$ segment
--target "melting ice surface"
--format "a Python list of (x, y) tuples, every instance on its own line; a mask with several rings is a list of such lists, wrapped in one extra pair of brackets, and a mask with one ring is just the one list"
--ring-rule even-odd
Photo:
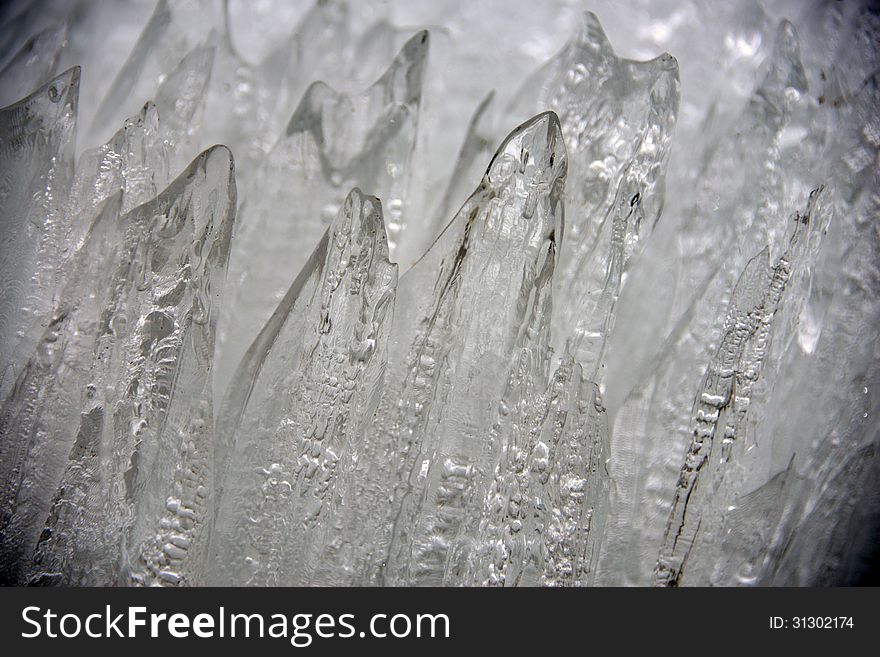
[(0, 11), (0, 578), (7, 585), (390, 585), (398, 586), (805, 585), (875, 582), (880, 446), (880, 201), (880, 14), (867, 2), (604, 2), (577, 8), (570, 2), (319, 3), (137, 0), (79, 5), (47, 0), (9, 3)]

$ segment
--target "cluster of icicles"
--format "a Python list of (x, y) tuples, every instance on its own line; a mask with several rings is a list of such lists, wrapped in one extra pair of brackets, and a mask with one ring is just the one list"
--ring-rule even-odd
[[(452, 172), (437, 195), (414, 195), (413, 154), (418, 142), (429, 33), (411, 33), (396, 55), (388, 52), (402, 31), (382, 21), (365, 33), (351, 59), (390, 58), (386, 72), (360, 93), (342, 93), (309, 77), (343, 57), (313, 45), (337, 37), (344, 5), (321, 2), (305, 16), (293, 40), (256, 67), (241, 60), (221, 28), (196, 44), (188, 37), (205, 4), (161, 1), (101, 103), (86, 135), (99, 135), (130, 98), (153, 97), (103, 144), (74, 157), (80, 69), (52, 72), (67, 32), (40, 31), (2, 71), (3, 91), (27, 96), (0, 110), (0, 576), (5, 583), (83, 585), (640, 585), (829, 583), (847, 578), (859, 544), (852, 527), (867, 516), (858, 494), (878, 481), (869, 391), (876, 376), (878, 281), (878, 86), (875, 72), (833, 78), (837, 97), (810, 88), (812, 71), (791, 22), (778, 23), (759, 76), (737, 112), (679, 126), (691, 143), (673, 140), (680, 104), (679, 63), (667, 53), (644, 63), (616, 57), (595, 16), (586, 13), (567, 46), (524, 82), (506, 107), (487, 96), (474, 113)], [(823, 6), (838, 34), (865, 39), (873, 12)], [(850, 58), (844, 39), (826, 63)], [(690, 164), (668, 168), (676, 147)], [(195, 147), (222, 140), (191, 160)], [(434, 199), (427, 212), (413, 197)]]

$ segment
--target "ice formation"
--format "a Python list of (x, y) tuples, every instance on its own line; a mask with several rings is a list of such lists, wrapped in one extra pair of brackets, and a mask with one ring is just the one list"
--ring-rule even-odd
[(19, 585), (385, 585), (390, 586), (803, 585), (875, 582), (879, 510), (880, 204), (880, 13), (867, 2), (695, 1), (568, 2), (310, 3), (197, 0), (90, 3), (20, 0), (0, 8), (0, 579)]
[(227, 581), (232, 584), (293, 585), (332, 583), (347, 563), (345, 528), (353, 522), (351, 515), (365, 481), (364, 469), (368, 466), (364, 432), (376, 408), (375, 390), (382, 380), (397, 282), (397, 266), (391, 263), (381, 203), (355, 189), (350, 192), (307, 263), (240, 363), (233, 379), (242, 384), (231, 388), (220, 417), (219, 499), (210, 564), (213, 581)]

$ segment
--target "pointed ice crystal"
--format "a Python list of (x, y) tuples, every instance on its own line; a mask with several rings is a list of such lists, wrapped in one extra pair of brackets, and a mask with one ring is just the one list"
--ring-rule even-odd
[[(567, 356), (549, 382), (552, 285), (556, 261), (555, 242), (541, 267), (526, 309), (525, 336), (508, 368), (505, 387), (494, 411), (491, 427), (476, 466), (460, 490), (463, 520), (449, 543), (442, 581), (443, 585), (583, 585), (591, 582), (601, 529), (600, 514), (594, 524), (594, 508), (604, 501), (604, 476), (598, 471), (607, 454), (607, 426), (596, 386), (584, 380), (581, 367)], [(480, 147), (475, 127), (479, 111), (458, 163), (475, 156)], [(460, 176), (469, 166), (457, 168), (455, 176)], [(457, 185), (454, 178), (449, 191)]]
[(235, 383), (219, 421), (232, 436), (220, 444), (226, 449), (221, 504), (215, 526), (211, 558), (216, 567), (215, 581), (236, 584), (285, 585), (329, 584), (339, 577), (338, 567), (347, 554), (349, 537), (338, 531), (354, 503), (356, 472), (363, 457), (363, 431), (375, 408), (377, 390), (384, 372), (388, 334), (397, 279), (397, 266), (390, 262), (380, 201), (355, 189), (351, 191), (315, 253), (248, 352), (234, 379)]
[[(806, 82), (800, 61), (797, 35), (789, 22), (779, 24), (773, 49), (765, 65), (765, 71), (737, 119), (704, 152), (693, 155), (697, 172), (692, 193), (675, 200), (674, 207), (665, 209), (666, 229), (654, 236), (640, 260), (645, 263), (628, 281), (631, 309), (621, 318), (633, 329), (626, 332), (627, 368), (618, 362), (609, 363), (617, 372), (616, 390), (607, 394), (610, 409), (621, 404), (619, 388), (628, 392), (635, 382), (648, 376), (652, 358), (661, 352), (664, 337), (651, 328), (661, 322), (691, 321), (689, 332), (706, 337), (718, 328), (713, 322), (723, 312), (723, 303), (744, 267), (745, 260), (768, 243), (780, 243), (779, 227), (786, 225), (785, 218), (790, 209), (801, 205), (806, 194), (822, 181), (814, 177), (800, 196), (788, 197), (782, 182), (780, 143), (794, 111), (803, 100)], [(708, 353), (705, 346), (695, 359), (694, 377), (698, 379)], [(650, 305), (637, 300), (647, 298), (654, 300)], [(732, 250), (733, 259), (724, 260)], [(670, 253), (680, 254), (670, 259)]]
[(0, 400), (7, 396), (24, 363), (31, 356), (41, 331), (41, 323), (49, 313), (55, 290), (57, 268), (68, 237), (62, 209), (73, 169), (73, 152), (80, 70), (75, 68), (65, 72), (19, 102), (0, 110), (0, 177), (0, 232), (4, 236), (0, 242)]
[[(726, 460), (723, 468), (710, 474), (696, 498), (696, 508), (703, 506), (699, 533), (689, 553), (687, 567), (681, 580), (686, 584), (708, 582), (714, 585), (755, 582), (760, 567), (759, 558), (770, 539), (767, 534), (759, 541), (754, 540), (758, 533), (749, 533), (753, 559), (744, 563), (736, 561), (729, 552), (737, 549), (732, 537), (748, 524), (770, 531), (776, 529), (759, 510), (741, 508), (740, 501), (758, 484), (761, 489), (782, 472), (790, 472), (779, 495), (789, 495), (791, 486), (799, 485), (794, 464), (798, 453), (783, 441), (763, 441), (762, 435), (780, 436), (785, 432), (766, 428), (781, 415), (773, 399), (777, 390), (784, 390), (796, 397), (801, 388), (797, 375), (792, 375), (792, 355), (803, 353), (796, 340), (799, 324), (803, 321), (817, 262), (828, 232), (832, 210), (829, 189), (822, 187), (812, 191), (804, 212), (795, 214), (789, 247), (781, 257), (789, 259), (790, 271), (781, 302), (775, 311), (770, 327), (761, 327), (755, 336), (746, 344), (736, 381), (735, 410), (728, 424), (722, 445), (722, 454)], [(779, 462), (786, 458), (790, 461), (784, 469)], [(784, 504), (777, 509), (781, 513), (786, 509)]]
[(465, 509), (463, 495), (474, 473), (488, 466), (486, 448), (492, 419), (516, 353), (537, 337), (530, 330), (541, 282), (548, 278), (543, 263), (553, 258), (562, 230), (562, 195), (566, 171), (566, 157), (559, 121), (554, 113), (542, 113), (519, 127), (502, 143), (478, 188), (426, 254), (402, 279), (398, 291), (398, 307), (410, 309), (395, 316), (385, 390), (370, 437), (376, 456), (370, 478), (378, 483), (358, 499), (363, 509), (372, 509), (370, 518), (357, 518), (368, 526), (349, 530), (364, 536), (359, 551), (368, 571), (367, 580), (401, 584), (442, 583), (449, 544), (458, 533)]
[(612, 313), (626, 264), (652, 230), (663, 208), (665, 167), (679, 103), (679, 81), (677, 60), (666, 54), (645, 63), (617, 58), (594, 13), (585, 13), (579, 32), (563, 50), (519, 90), (513, 112), (519, 115), (550, 107), (558, 113), (569, 154), (570, 179), (577, 182), (567, 193), (567, 229), (554, 282), (554, 346), (567, 345), (590, 379), (598, 380), (606, 340), (613, 321)]
[(191, 50), (206, 43), (211, 30), (220, 30), (222, 25), (221, 3), (216, 0), (159, 0), (153, 13), (125, 63), (119, 71), (97, 110), (89, 128), (89, 137), (94, 140), (108, 137), (110, 126), (116, 126), (154, 96), (157, 84), (169, 76)]
[[(875, 392), (880, 373), (876, 351), (880, 328), (880, 254), (875, 228), (880, 205), (875, 191), (880, 183), (880, 123), (876, 110), (880, 97), (880, 82), (876, 71), (844, 93), (847, 103), (822, 103), (830, 132), (815, 156), (827, 166), (834, 217), (813, 277), (803, 282), (805, 305), (798, 327), (788, 324), (790, 333), (803, 331), (807, 334), (773, 346), (785, 370), (764, 398), (765, 411), (753, 422), (756, 435), (774, 437), (757, 443), (759, 458), (778, 469), (778, 461), (798, 454), (793, 463), (797, 480), (781, 491), (776, 503), (780, 511), (768, 540), (754, 549), (748, 561), (718, 575), (728, 582), (743, 569), (760, 585), (821, 585), (862, 582), (870, 566), (854, 555), (874, 553), (872, 541), (876, 525), (877, 499), (863, 494), (878, 487), (878, 435), (874, 423), (880, 410)], [(872, 21), (860, 11), (850, 17), (857, 22), (847, 38), (863, 43), (880, 18), (875, 12)], [(747, 515), (740, 526), (727, 522), (724, 529), (743, 532), (755, 518)], [(842, 277), (846, 282), (842, 290), (831, 292)]]
[[(316, 80), (325, 80), (346, 70), (347, 49), (351, 40), (350, 9), (347, 3), (334, 1), (327, 2), (315, 2), (298, 23), (288, 39), (270, 52), (258, 66), (260, 74), (269, 84), (273, 97), (270, 109), (273, 120), (269, 127), (275, 127), (275, 120), (283, 122), (289, 117), (291, 109), (300, 100), (308, 85)], [(329, 49), (326, 44), (334, 44)]]
[(404, 227), (403, 207), (411, 153), (414, 145), (424, 66), (428, 47), (428, 32), (420, 32), (410, 39), (381, 78), (358, 96), (348, 97), (319, 82), (311, 86), (292, 117), (285, 132), (261, 166), (248, 189), (242, 194), (241, 221), (237, 231), (229, 277), (229, 288), (220, 327), (220, 357), (217, 385), (225, 387), (240, 359), (303, 265), (306, 257), (340, 207), (348, 189), (358, 187), (381, 198), (385, 208), (390, 252), (393, 258), (395, 243)]
[[(664, 344), (659, 346), (655, 360), (632, 365), (637, 372), (644, 366), (647, 371), (617, 412), (614, 424), (611, 458), (613, 520), (607, 531), (600, 570), (616, 579), (601, 582), (647, 584), (670, 511), (667, 492), (676, 486), (681, 463), (678, 457), (690, 442), (687, 414), (693, 403), (693, 381), (700, 379), (720, 338), (718, 318), (748, 257), (769, 244), (774, 251), (785, 249), (783, 230), (790, 223), (784, 213), (787, 205), (779, 177), (777, 142), (790, 116), (793, 94), (787, 90), (804, 85), (796, 37), (789, 23), (779, 27), (776, 46), (766, 72), (733, 130), (705, 165), (708, 170), (689, 212), (679, 220), (678, 230), (653, 240), (652, 247), (669, 240), (659, 251), (645, 252), (640, 263), (667, 257), (671, 249), (681, 253), (671, 288), (667, 278), (655, 275), (653, 280), (630, 281), (629, 293), (653, 299), (651, 306), (659, 312), (675, 313), (680, 304), (684, 306)], [(628, 336), (628, 342), (641, 335), (642, 328), (636, 324)], [(641, 336), (648, 342), (656, 342), (656, 336)]]
[(158, 188), (166, 183), (168, 167), (165, 147), (161, 141), (158, 112), (152, 103), (147, 103), (137, 116), (127, 120), (124, 125), (107, 143), (83, 153), (77, 163), (66, 210), (72, 236), (67, 250), (70, 257), (82, 246), (86, 235), (98, 215), (98, 209), (109, 198), (118, 192), (122, 192), (121, 213), (125, 213), (155, 196)]
[(169, 165), (171, 170), (175, 171), (189, 161), (192, 152), (199, 143), (196, 139), (198, 120), (197, 114), (203, 105), (205, 91), (211, 76), (214, 60), (214, 47), (200, 46), (187, 53), (174, 70), (169, 73), (157, 90), (155, 98), (155, 104), (159, 114), (165, 146), (169, 154)]
[(0, 71), (0, 105), (4, 106), (26, 95), (32, 90), (44, 84), (55, 74), (62, 49), (67, 45), (67, 24), (62, 24), (46, 28), (29, 39), (20, 50)]
[[(354, 88), (371, 83), (394, 57), (403, 42), (398, 36), (404, 32), (381, 19), (356, 39), (349, 21), (349, 5), (339, 2), (318, 2), (307, 12), (294, 29), (290, 37), (256, 64), (247, 62), (236, 49), (231, 28), (241, 28), (240, 24), (231, 24), (229, 4), (224, 5), (224, 29), (213, 33), (210, 42), (215, 49), (215, 63), (205, 101), (206, 108), (203, 133), (204, 143), (225, 143), (236, 153), (238, 183), (241, 189), (248, 189), (253, 178), (310, 83), (317, 79), (341, 85), (347, 91), (351, 89), (351, 77), (360, 81)], [(327, 50), (326, 43), (334, 43), (334, 48)]]
[[(33, 447), (21, 460), (27, 472), (52, 459), (38, 479), (54, 487), (33, 504), (14, 505), (13, 523), (22, 514), (49, 516), (35, 552), (32, 580), (84, 584), (142, 582), (178, 582), (199, 577), (189, 564), (196, 563), (203, 519), (208, 515), (207, 498), (213, 455), (212, 365), (216, 303), (224, 278), (235, 206), (232, 158), (227, 149), (218, 146), (200, 155), (164, 192), (116, 220), (106, 209), (94, 223), (77, 257), (78, 266), (51, 326), (54, 333), (43, 340), (56, 362), (69, 361), (68, 368), (44, 364), (39, 352), (18, 388), (23, 393), (41, 388), (51, 399), (35, 418), (11, 414), (19, 434), (25, 430)], [(165, 541), (181, 549), (165, 550)]]
[(671, 586), (680, 584), (684, 568), (700, 532), (710, 535), (709, 542), (720, 540), (712, 535), (716, 529), (708, 516), (723, 506), (715, 500), (736, 444), (741, 444), (753, 387), (761, 375), (763, 363), (777, 311), (792, 272), (809, 241), (803, 236), (812, 222), (822, 225), (821, 218), (816, 211), (817, 194), (812, 197), (804, 214), (795, 216), (795, 230), (788, 248), (771, 268), (768, 248), (749, 261), (733, 292), (720, 344), (709, 364), (695, 402), (691, 424), (692, 440), (682, 466), (654, 576), (655, 584)]

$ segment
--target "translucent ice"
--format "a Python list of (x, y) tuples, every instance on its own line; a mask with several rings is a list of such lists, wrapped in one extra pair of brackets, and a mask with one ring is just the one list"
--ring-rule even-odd
[[(659, 539), (668, 514), (669, 486), (675, 486), (679, 475), (676, 455), (687, 448), (692, 430), (681, 409), (692, 407), (694, 390), (686, 383), (703, 375), (713, 344), (720, 340), (722, 304), (749, 258), (770, 242), (776, 248), (789, 211), (779, 180), (779, 151), (777, 143), (791, 113), (791, 100), (786, 91), (804, 83), (795, 37), (790, 25), (784, 24), (779, 29), (776, 47), (769, 61), (768, 71), (730, 132), (724, 138), (724, 147), (711, 154), (705, 166), (718, 172), (703, 179), (696, 202), (683, 216), (677, 234), (666, 237), (679, 243), (683, 257), (677, 260), (674, 289), (664, 288), (662, 278), (634, 282), (634, 292), (653, 295), (665, 301), (659, 312), (670, 312), (677, 322), (646, 374), (629, 395), (616, 415), (611, 462), (615, 498), (619, 501), (604, 549), (615, 578), (628, 571), (623, 581), (646, 584), (648, 574), (645, 568), (647, 554), (630, 554), (625, 544), (642, 549)], [(724, 213), (725, 222), (708, 220), (717, 213)], [(729, 159), (730, 149), (737, 149), (737, 159)], [(755, 161), (744, 167), (737, 163)], [(646, 252), (645, 260), (656, 256)]]
[(213, 581), (238, 584), (286, 585), (329, 584), (338, 581), (351, 548), (341, 528), (351, 523), (350, 513), (361, 488), (369, 483), (360, 472), (367, 458), (362, 431), (371, 418), (377, 401), (375, 391), (384, 373), (388, 336), (393, 310), (398, 267), (390, 263), (381, 206), (376, 198), (351, 190), (314, 254), (247, 353), (237, 371), (220, 420), (223, 432), (232, 435), (222, 440), (222, 503), (215, 525), (211, 559), (216, 569)]
[(304, 246), (315, 244), (339, 209), (348, 190), (355, 186), (372, 192), (383, 200), (391, 257), (405, 225), (402, 213), (417, 125), (422, 75), (429, 42), (426, 31), (412, 36), (380, 79), (356, 97), (342, 94), (319, 81), (309, 87), (289, 122), (285, 131), (258, 169), (255, 178), (242, 195), (241, 216), (230, 266), (228, 302), (220, 324), (222, 355), (219, 363), (218, 384), (224, 389), (244, 352), (273, 311), (304, 263), (308, 252)]
[[(457, 553), (445, 583), (473, 585), (533, 586), (592, 585), (601, 537), (608, 480), (605, 468), (608, 435), (605, 415), (596, 384), (585, 380), (580, 365), (568, 356), (560, 363), (544, 393), (528, 385), (511, 399), (511, 390), (505, 395), (500, 421), (493, 429), (492, 439), (500, 453), (493, 480), (472, 503), (475, 514), (476, 537), (464, 535), (458, 540)], [(522, 361), (516, 372), (527, 371)]]
[[(34, 417), (16, 415), (18, 436), (29, 436), (32, 445), (26, 465), (31, 477), (53, 488), (36, 501), (47, 520), (34, 553), (33, 580), (79, 584), (175, 582), (198, 576), (187, 568), (194, 563), (202, 524), (206, 516), (213, 457), (212, 365), (216, 300), (222, 290), (235, 206), (232, 159), (227, 149), (218, 147), (202, 154), (158, 196), (118, 217), (120, 194), (108, 200), (77, 255), (77, 266), (63, 304), (56, 310), (50, 330), (17, 389), (25, 394), (38, 387), (36, 400), (46, 404)], [(165, 551), (165, 540), (174, 543), (177, 536), (192, 550)], [(13, 507), (22, 513), (31, 507), (20, 502)], [(6, 400), (13, 409), (22, 401)]]
[(694, 406), (691, 443), (681, 469), (654, 577), (656, 582), (663, 585), (678, 585), (683, 575), (683, 570), (693, 550), (699, 528), (703, 538), (712, 535), (711, 519), (703, 508), (722, 484), (729, 462), (736, 458), (750, 408), (752, 391), (762, 374), (763, 361), (771, 338), (774, 321), (793, 269), (810, 242), (804, 234), (816, 223), (820, 233), (824, 230), (822, 218), (815, 208), (816, 193), (805, 213), (794, 216), (795, 229), (789, 247), (771, 267), (767, 248), (749, 261), (734, 290), (728, 309), (720, 344), (710, 361)]
[(61, 50), (65, 43), (67, 35), (67, 26), (63, 24), (57, 26), (49, 27), (29, 39), (20, 50), (0, 71), (0, 105), (4, 106), (28, 94), (32, 89), (41, 85), (43, 81), (54, 75)]
[(35, 346), (41, 322), (50, 309), (55, 293), (55, 278), (68, 237), (62, 210), (73, 169), (73, 152), (80, 71), (75, 68), (48, 82), (26, 98), (0, 111), (0, 130), (4, 136), (0, 145), (0, 223), (3, 235), (0, 248), (0, 397), (5, 398)]
[(100, 137), (107, 134), (109, 126), (115, 126), (155, 94), (156, 85), (160, 83), (179, 67), (183, 58), (194, 48), (205, 45), (212, 29), (220, 31), (222, 24), (222, 10), (219, 3), (212, 0), (184, 0), (173, 2), (159, 0), (151, 17), (96, 111), (89, 129), (91, 138)]
[(398, 478), (391, 507), (390, 552), (382, 577), (394, 584), (442, 583), (450, 544), (459, 532), (465, 513), (466, 495), (473, 477), (493, 462), (488, 436), (509, 368), (515, 367), (515, 354), (541, 338), (538, 324), (555, 257), (557, 239), (562, 235), (562, 196), (566, 171), (566, 156), (558, 117), (546, 112), (521, 125), (500, 145), (479, 186), (422, 259), (402, 278), (398, 294), (398, 307), (411, 309), (406, 313), (396, 312), (386, 389), (373, 431), (382, 433), (383, 450), (404, 456), (391, 472)]
[(595, 15), (585, 14), (579, 32), (558, 56), (547, 63), (519, 90), (512, 111), (517, 114), (541, 107), (553, 108), (559, 115), (569, 156), (572, 179), (579, 181), (567, 193), (567, 226), (558, 272), (554, 278), (554, 296), (558, 302), (554, 318), (554, 340), (557, 345), (567, 344), (592, 379), (598, 378), (605, 341), (613, 322), (612, 309), (620, 290), (625, 265), (658, 221), (664, 198), (664, 171), (678, 108), (678, 64), (668, 53), (646, 63), (617, 58)]
[(855, 584), (876, 581), (880, 467), (880, 232), (879, 12), (870, 1), (598, 0), (588, 9), (567, 0), (404, 1), (134, 0), (113, 3), (11, 0), (0, 7), (0, 267), (0, 582), (17, 584), (170, 585), (233, 584), (502, 586)]

